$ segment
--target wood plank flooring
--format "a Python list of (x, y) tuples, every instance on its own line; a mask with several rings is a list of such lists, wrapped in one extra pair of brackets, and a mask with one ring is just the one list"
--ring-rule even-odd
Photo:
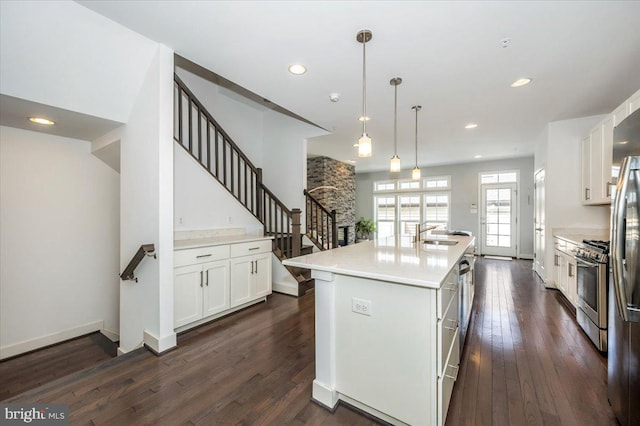
[[(341, 404), (334, 414), (311, 402), (311, 384), (314, 377), (314, 329), (313, 292), (297, 299), (275, 293), (268, 301), (179, 336), (179, 348), (158, 358), (142, 349), (59, 379), (3, 402), (57, 402), (70, 404), (71, 425), (191, 424), (360, 425), (378, 424), (374, 420)], [(601, 425), (616, 424), (606, 397), (606, 359), (600, 356), (556, 297), (557, 292), (545, 290), (536, 280), (529, 261), (478, 260), (476, 298), (470, 330), (446, 425), (507, 425), (534, 424)], [(12, 381), (6, 371), (0, 370), (2, 388)]]

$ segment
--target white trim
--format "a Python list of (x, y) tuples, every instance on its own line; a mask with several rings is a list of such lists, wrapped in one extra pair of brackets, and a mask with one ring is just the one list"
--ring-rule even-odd
[(95, 332), (103, 329), (103, 321), (100, 320), (75, 327), (70, 328), (39, 337), (0, 347), (0, 360), (11, 357), (37, 349)]
[(266, 302), (267, 298), (266, 296), (245, 303), (232, 308), (221, 312), (184, 325), (173, 330), (177, 333), (190, 329), (209, 322), (216, 319), (223, 317), (252, 305), (264, 302)]
[(273, 292), (285, 294), (298, 297), (298, 290), (299, 284), (296, 282), (295, 284), (291, 282), (280, 282), (272, 281), (272, 288)]
[(534, 255), (532, 254), (526, 254), (520, 253), (518, 256), (519, 259), (532, 260), (534, 260)]
[(177, 342), (176, 333), (174, 332), (160, 338), (156, 336), (145, 330), (143, 333), (144, 339), (144, 344), (151, 348), (155, 353), (160, 354), (176, 346), (177, 346)]
[(113, 342), (118, 342), (119, 340), (119, 334), (115, 332), (105, 329), (101, 329), (100, 331), (102, 334)]
[(317, 379), (313, 381), (312, 390), (312, 397), (317, 403), (322, 405), (328, 409), (332, 411), (336, 408), (338, 401), (338, 392), (331, 388), (320, 382)]

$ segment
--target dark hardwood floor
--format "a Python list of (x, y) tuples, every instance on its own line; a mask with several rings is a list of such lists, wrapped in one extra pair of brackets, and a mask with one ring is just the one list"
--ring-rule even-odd
[(4, 400), (68, 375), (99, 364), (116, 356), (117, 345), (98, 332), (97, 332), (9, 359), (0, 362), (0, 401)]
[[(187, 424), (276, 424), (369, 425), (377, 422), (342, 405), (333, 414), (311, 402), (311, 384), (314, 377), (314, 345), (313, 292), (298, 299), (274, 294), (268, 301), (181, 335), (178, 349), (158, 357), (142, 349), (53, 381), (3, 402), (54, 402), (70, 404), (70, 417), (72, 425)], [(489, 425), (551, 424), (600, 425), (616, 424), (606, 398), (606, 359), (599, 355), (552, 291), (544, 290), (531, 271), (531, 261), (478, 260), (476, 296), (470, 331), (447, 420), (448, 425), (470, 424)], [(25, 370), (19, 379), (0, 369), (1, 384), (17, 389), (12, 381), (33, 380)], [(42, 365), (39, 374), (47, 374)]]

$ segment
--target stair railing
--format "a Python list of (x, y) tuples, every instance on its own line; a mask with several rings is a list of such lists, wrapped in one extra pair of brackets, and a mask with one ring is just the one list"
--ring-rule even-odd
[(336, 215), (336, 210), (329, 211), (315, 198), (306, 190), (303, 191), (306, 199), (305, 205), (306, 209), (306, 235), (316, 246), (322, 250), (326, 250), (338, 247), (338, 229)]
[(138, 278), (134, 275), (135, 270), (140, 263), (144, 258), (146, 256), (157, 258), (154, 244), (144, 244), (138, 249), (125, 269), (120, 276), (121, 280), (132, 280), (138, 283)]
[(279, 251), (278, 255), (290, 258), (299, 255), (301, 242), (300, 231), (300, 209), (289, 210), (262, 182), (262, 169), (256, 167), (241, 150), (179, 77), (174, 73), (174, 139), (182, 147), (197, 161), (249, 211), (263, 224), (265, 235), (274, 235), (274, 251)]

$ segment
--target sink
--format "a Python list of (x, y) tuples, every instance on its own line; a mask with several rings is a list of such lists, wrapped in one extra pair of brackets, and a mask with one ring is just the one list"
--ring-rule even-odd
[(425, 244), (441, 245), (452, 246), (458, 244), (458, 241), (453, 240), (449, 240), (441, 239), (443, 240), (437, 239), (424, 239), (422, 242)]

